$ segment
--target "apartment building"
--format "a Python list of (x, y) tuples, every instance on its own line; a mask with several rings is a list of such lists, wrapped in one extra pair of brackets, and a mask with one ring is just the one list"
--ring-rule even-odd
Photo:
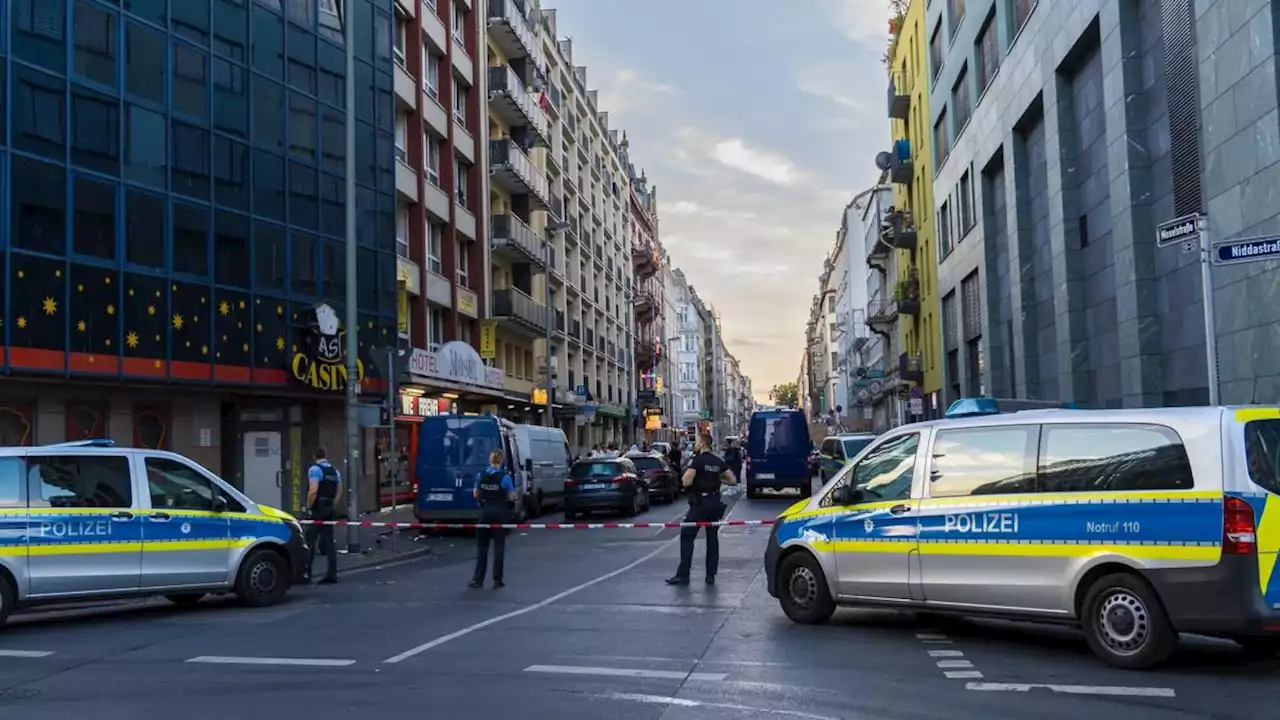
[(892, 188), (880, 184), (869, 197), (860, 222), (863, 229), (862, 248), (867, 269), (865, 279), (868, 302), (864, 318), (870, 335), (858, 364), (861, 383), (857, 391), (858, 401), (871, 406), (871, 430), (878, 432), (912, 421), (905, 402), (910, 396), (912, 387), (918, 386), (923, 378), (918, 359), (903, 348), (900, 323), (919, 315), (921, 310), (917, 281), (911, 272), (911, 257), (895, 246), (893, 237), (895, 208)]
[(1184, 215), (1207, 215), (1212, 242), (1272, 234), (1280, 207), (1263, 198), (1279, 184), (1276, 66), (1276, 5), (1272, 2), (1127, 0), (934, 2), (927, 9), (930, 38), (931, 122), (935, 138), (942, 307), (947, 399), (972, 394), (1071, 400), (1087, 408), (1202, 404), (1209, 401), (1210, 372), (1216, 365), (1222, 403), (1272, 402), (1280, 395), (1280, 376), (1273, 262), (1252, 262), (1211, 268), (1218, 351), (1215, 364), (1207, 363), (1200, 262), (1195, 248), (1156, 247), (1156, 225)]
[(687, 433), (698, 433), (703, 427), (702, 422), (709, 418), (709, 411), (704, 403), (704, 376), (703, 372), (704, 342), (704, 316), (701, 303), (682, 270), (676, 269), (672, 274), (674, 293), (676, 299), (678, 323), (676, 333), (678, 340), (677, 348), (678, 388), (683, 402), (677, 414), (680, 429)]
[(678, 357), (681, 343), (681, 291), (677, 284), (676, 271), (668, 252), (663, 248), (661, 252), (660, 280), (663, 293), (662, 311), (664, 332), (663, 344), (666, 352), (662, 353), (659, 366), (659, 392), (663, 407), (662, 427), (677, 432), (681, 427), (684, 402), (684, 395), (679, 377), (680, 369)]
[(663, 432), (663, 393), (661, 369), (667, 353), (667, 331), (664, 312), (665, 295), (662, 270), (665, 255), (658, 238), (656, 187), (651, 187), (643, 170), (638, 173), (627, 157), (628, 143), (624, 134), (622, 146), (630, 181), (628, 213), (623, 222), (624, 241), (630, 252), (634, 285), (630, 292), (634, 321), (634, 342), (632, 353), (634, 359), (638, 408), (646, 440), (667, 440), (671, 432)]

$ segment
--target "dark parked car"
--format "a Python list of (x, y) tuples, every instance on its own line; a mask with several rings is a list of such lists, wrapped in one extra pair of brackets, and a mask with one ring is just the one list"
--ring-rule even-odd
[(633, 516), (646, 511), (650, 505), (649, 487), (641, 478), (634, 463), (629, 458), (600, 458), (580, 460), (574, 463), (565, 484), (564, 512), (566, 520), (575, 520), (578, 516), (595, 511), (618, 511)]
[(648, 488), (650, 496), (658, 498), (663, 502), (672, 503), (680, 496), (679, 480), (677, 473), (662, 455), (656, 453), (631, 453), (626, 456), (635, 466), (639, 475), (643, 478)]

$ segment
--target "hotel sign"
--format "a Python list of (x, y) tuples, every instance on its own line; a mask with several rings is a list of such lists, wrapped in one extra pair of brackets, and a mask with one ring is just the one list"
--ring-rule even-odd
[(500, 369), (485, 365), (476, 350), (467, 342), (456, 341), (445, 344), (435, 351), (416, 349), (411, 352), (408, 362), (409, 373), (414, 376), (501, 391), (505, 384), (505, 373)]
[[(295, 353), (291, 363), (292, 376), (298, 381), (314, 389), (329, 392), (342, 392), (346, 390), (348, 378), (347, 355), (344, 343), (346, 332), (341, 326), (336, 312), (331, 306), (322, 303), (316, 307), (310, 347), (304, 352)], [(364, 379), (365, 373), (363, 362), (357, 359), (357, 383)]]

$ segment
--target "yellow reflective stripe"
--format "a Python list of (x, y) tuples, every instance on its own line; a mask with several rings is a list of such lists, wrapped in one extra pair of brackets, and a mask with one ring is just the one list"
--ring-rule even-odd
[(1234, 417), (1235, 421), (1242, 423), (1257, 420), (1276, 419), (1280, 419), (1280, 408), (1244, 408), (1235, 410)]
[(0, 508), (0, 517), (28, 516), (35, 517), (43, 517), (51, 515), (98, 515), (107, 516), (115, 512), (130, 512), (140, 516), (150, 512), (164, 512), (176, 518), (190, 518), (211, 517), (278, 524), (281, 520), (293, 518), (285, 513), (279, 514), (287, 517), (231, 512), (217, 513), (209, 511), (161, 508), (142, 509), (136, 508)]
[(59, 543), (0, 546), (0, 555), (7, 556), (53, 556), (142, 552), (165, 552), (211, 550), (227, 550), (235, 548), (245, 547), (255, 541), (251, 538), (230, 539), (178, 540), (131, 541), (91, 543)]

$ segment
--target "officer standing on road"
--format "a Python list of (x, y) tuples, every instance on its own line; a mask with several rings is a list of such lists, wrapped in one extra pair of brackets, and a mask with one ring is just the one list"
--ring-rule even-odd
[[(330, 521), (334, 519), (342, 491), (341, 475), (328, 460), (325, 448), (319, 446), (314, 453), (314, 463), (308, 471), (309, 487), (306, 507), (312, 520)], [(316, 550), (319, 543), (324, 543), (328, 571), (320, 583), (332, 584), (337, 582), (337, 549), (335, 541), (335, 528), (331, 525), (309, 525), (306, 530), (306, 541), (308, 548), (307, 581), (311, 579)]]
[[(710, 435), (704, 434), (698, 437), (697, 451), (680, 480), (689, 495), (690, 509), (684, 521), (689, 523), (704, 522), (718, 522), (723, 518), (726, 508), (721, 496), (721, 485), (736, 485), (736, 479), (726, 466), (723, 460), (712, 452), (713, 441)], [(680, 563), (675, 575), (665, 581), (670, 585), (688, 585), (698, 527), (681, 528)], [(719, 561), (718, 527), (706, 527), (706, 581), (708, 585), (714, 584)]]
[[(480, 511), (479, 521), (481, 525), (498, 523), (507, 524), (512, 521), (512, 506), (518, 499), (513, 479), (504, 467), (504, 453), (498, 448), (489, 453), (489, 465), (479, 476), (473, 493), (478, 502)], [(483, 586), (487, 567), (489, 546), (491, 539), (494, 545), (493, 584), (495, 588), (503, 587), (506, 530), (481, 527), (477, 529), (477, 556), (474, 574), (469, 586), (476, 589)]]

